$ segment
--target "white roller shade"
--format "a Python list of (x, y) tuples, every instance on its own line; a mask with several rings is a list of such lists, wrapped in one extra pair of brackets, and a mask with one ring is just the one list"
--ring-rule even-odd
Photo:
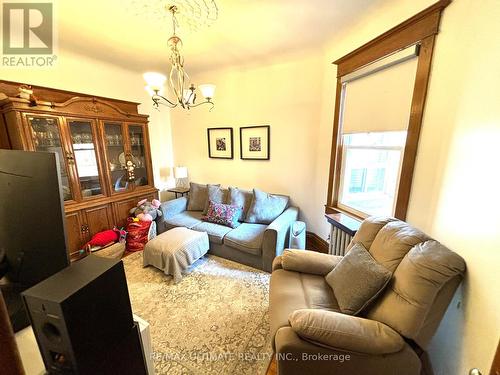
[(408, 126), (418, 59), (415, 55), (408, 55), (402, 60), (396, 63), (393, 55), (389, 64), (381, 65), (379, 61), (375, 70), (371, 72), (366, 70), (357, 76), (352, 76), (343, 80), (341, 123), (342, 127), (342, 133), (356, 133), (406, 130)]

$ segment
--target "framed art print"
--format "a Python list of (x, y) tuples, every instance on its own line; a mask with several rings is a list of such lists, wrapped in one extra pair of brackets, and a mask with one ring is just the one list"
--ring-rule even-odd
[(240, 127), (240, 157), (244, 160), (270, 160), (270, 128), (269, 124), (264, 126), (260, 126)]
[(233, 159), (233, 128), (207, 128), (208, 148), (209, 158)]

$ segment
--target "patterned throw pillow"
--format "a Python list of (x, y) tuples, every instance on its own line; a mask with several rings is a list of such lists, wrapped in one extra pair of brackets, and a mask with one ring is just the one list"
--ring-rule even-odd
[(226, 198), (228, 194), (228, 190), (226, 189), (221, 188), (220, 185), (208, 185), (208, 194), (205, 206), (203, 211), (203, 215), (206, 215), (208, 211), (209, 203), (211, 200), (215, 203), (220, 203), (229, 204), (232, 202), (227, 202)]
[(238, 220), (241, 214), (242, 208), (238, 206), (234, 205), (230, 205), (209, 201), (209, 205), (208, 210), (206, 216), (202, 217), (202, 220), (234, 228), (238, 227), (240, 224)]

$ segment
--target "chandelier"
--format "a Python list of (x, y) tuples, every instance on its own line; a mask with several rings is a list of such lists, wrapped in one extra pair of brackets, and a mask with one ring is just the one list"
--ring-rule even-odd
[[(179, 10), (178, 5), (170, 5), (167, 9), (171, 13), (173, 34), (168, 40), (168, 45), (170, 52), (170, 60), (171, 68), (168, 77), (160, 73), (154, 72), (149, 72), (142, 74), (147, 84), (146, 89), (151, 96), (154, 107), (158, 109), (160, 104), (164, 105), (170, 108), (174, 108), (178, 106), (188, 109), (205, 104), (210, 104), (210, 111), (214, 106), (213, 99), (215, 91), (215, 85), (211, 84), (204, 84), (197, 86), (205, 100), (197, 102), (197, 90), (194, 84), (189, 84), (189, 77), (184, 68), (184, 58), (179, 50), (182, 48), (182, 40), (176, 34), (176, 28), (178, 24), (176, 15)], [(174, 97), (170, 100), (164, 95), (165, 84), (168, 80), (170, 95)]]

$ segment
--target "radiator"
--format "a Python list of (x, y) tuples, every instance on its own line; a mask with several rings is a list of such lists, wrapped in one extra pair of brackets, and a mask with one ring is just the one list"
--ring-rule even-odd
[(338, 227), (331, 225), (330, 238), (329, 253), (333, 255), (338, 255), (343, 256), (345, 255), (345, 251), (347, 247), (352, 239), (352, 236)]
[(330, 237), (329, 254), (335, 255), (344, 256), (346, 249), (359, 228), (361, 224), (361, 220), (359, 220), (342, 213), (333, 213), (324, 215), (331, 226)]

